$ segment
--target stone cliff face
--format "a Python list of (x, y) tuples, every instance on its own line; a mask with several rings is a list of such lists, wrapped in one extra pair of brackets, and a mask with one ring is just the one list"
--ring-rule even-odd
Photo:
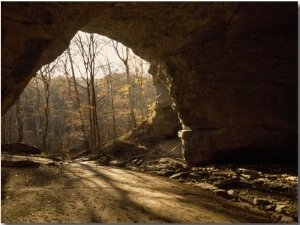
[(178, 113), (171, 107), (173, 102), (170, 96), (170, 83), (167, 78), (167, 69), (166, 65), (161, 62), (159, 63), (152, 62), (149, 71), (153, 76), (153, 83), (155, 87), (156, 91), (156, 100), (154, 112), (151, 123), (153, 129), (152, 133), (152, 137), (158, 139), (164, 139), (178, 136), (178, 130), (181, 130), (181, 124), (178, 117)]
[[(176, 118), (177, 113), (183, 129), (179, 133), (183, 141), (183, 156), (189, 164), (195, 164), (212, 161), (222, 152), (229, 149), (274, 148), (285, 146), (290, 151), (296, 150), (297, 122), (297, 3), (275, 2), (250, 2), (246, 3), (230, 2), (209, 2), (143, 3), (138, 2), (108, 3), (69, 3), (63, 2), (49, 3), (7, 3), (1, 3), (2, 13), (2, 115), (6, 112), (23, 90), (30, 79), (42, 65), (50, 62), (67, 48), (70, 40), (78, 30), (102, 34), (119, 41), (131, 48), (137, 54), (151, 63), (158, 90), (170, 93), (171, 99), (158, 99), (158, 102), (171, 103), (175, 113), (169, 106), (163, 110), (157, 108), (158, 121), (170, 118), (169, 128), (164, 133), (173, 132), (178, 126)], [(158, 73), (158, 68), (166, 67), (166, 73)], [(296, 151), (292, 155), (296, 157)]]

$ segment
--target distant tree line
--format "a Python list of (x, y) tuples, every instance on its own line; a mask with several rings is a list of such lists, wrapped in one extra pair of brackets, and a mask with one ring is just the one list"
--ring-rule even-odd
[[(152, 78), (144, 72), (144, 61), (130, 53), (128, 48), (119, 46), (117, 42), (103, 40), (100, 35), (81, 33), (74, 37), (70, 46), (63, 54), (50, 64), (43, 66), (32, 79), (15, 104), (2, 118), (2, 143), (9, 143), (22, 142), (39, 147), (46, 153), (56, 155), (61, 155), (74, 148), (90, 150), (94, 154), (98, 154), (103, 144), (110, 141), (114, 141), (123, 134), (135, 128), (145, 120), (151, 114), (155, 96)], [(110, 44), (123, 64), (116, 70), (109, 58), (101, 49)]]

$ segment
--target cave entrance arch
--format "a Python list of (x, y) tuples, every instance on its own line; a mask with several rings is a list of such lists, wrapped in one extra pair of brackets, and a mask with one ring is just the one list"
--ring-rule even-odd
[[(67, 155), (72, 158), (85, 153), (89, 150), (93, 154), (97, 154), (96, 149), (100, 149), (102, 144), (120, 137), (130, 130), (130, 120), (126, 121), (127, 115), (122, 112), (130, 107), (125, 107), (122, 111), (117, 104), (125, 105), (128, 98), (128, 85), (130, 85), (132, 96), (134, 115), (138, 126), (144, 122), (150, 122), (146, 138), (164, 139), (177, 136), (180, 124), (176, 113), (171, 106), (172, 102), (167, 88), (159, 79), (155, 79), (153, 91), (153, 81), (149, 77), (149, 65), (129, 50), (127, 55), (125, 46), (101, 35), (79, 32), (72, 38), (69, 48), (51, 63), (42, 67), (24, 90), (20, 97), (20, 103), (22, 110), (22, 122), (24, 134), (23, 142), (39, 147), (52, 156), (59, 157)], [(11, 122), (11, 117), (15, 118), (13, 107), (4, 118), (3, 122), (7, 125), (2, 136), (5, 144), (5, 139), (9, 142), (15, 142), (18, 138), (18, 132), (11, 132), (12, 129), (18, 130)], [(86, 99), (94, 99), (93, 93), (95, 91), (96, 105), (98, 113), (88, 110), (92, 102), (86, 102)], [(86, 124), (91, 120), (93, 116), (97, 116), (97, 123)], [(91, 125), (95, 125), (94, 130), (95, 141), (92, 140)], [(101, 134), (97, 140), (95, 131), (99, 129)], [(128, 76), (124, 66), (128, 66)], [(108, 113), (107, 119), (101, 118)], [(126, 65), (121, 61), (126, 58)], [(156, 99), (155, 107), (153, 108), (154, 99)], [(151, 69), (156, 74), (159, 71)], [(117, 54), (114, 47), (118, 47)], [(146, 109), (151, 106), (151, 111)], [(67, 135), (71, 131), (75, 133)], [(63, 94), (69, 92), (69, 95)], [(44, 104), (46, 108), (44, 113)]]
[[(55, 57), (65, 50), (70, 40), (78, 30), (105, 35), (123, 43), (153, 65), (162, 63), (166, 65), (168, 72), (164, 78), (168, 83), (174, 107), (178, 113), (184, 128), (188, 130), (187, 141), (198, 140), (186, 149), (193, 163), (201, 163), (207, 157), (213, 160), (217, 152), (233, 147), (240, 149), (266, 147), (273, 148), (272, 154), (277, 152), (276, 147), (285, 146), (296, 159), (297, 149), (289, 145), (291, 138), (298, 135), (297, 120), (298, 115), (297, 100), (298, 93), (297, 78), (297, 31), (298, 27), (297, 20), (298, 7), (296, 2), (232, 2), (228, 3), (218, 2), (172, 2), (154, 3), (149, 2), (103, 3), (8, 3), (2, 3), (2, 113), (6, 112), (20, 94), (32, 76), (41, 66), (54, 60)], [(293, 141), (293, 146), (297, 146), (297, 142)], [(199, 152), (199, 147), (206, 149)]]

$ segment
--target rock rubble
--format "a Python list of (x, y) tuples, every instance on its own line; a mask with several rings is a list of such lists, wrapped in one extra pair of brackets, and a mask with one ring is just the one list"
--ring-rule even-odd
[[(231, 164), (217, 165), (210, 165), (199, 167), (190, 167), (183, 163), (179, 162), (174, 159), (165, 157), (159, 159), (151, 160), (135, 159), (126, 161), (118, 160), (113, 160), (105, 164), (125, 168), (131, 170), (148, 173), (155, 175), (168, 177), (177, 181), (192, 185), (196, 188), (200, 188), (206, 191), (223, 197), (231, 201), (243, 202), (266, 212), (266, 214), (272, 222), (285, 223), (294, 223), (298, 222), (298, 178), (295, 169), (276, 165), (261, 166), (249, 165), (241, 165), (239, 166)], [(100, 160), (98, 163), (103, 165)]]

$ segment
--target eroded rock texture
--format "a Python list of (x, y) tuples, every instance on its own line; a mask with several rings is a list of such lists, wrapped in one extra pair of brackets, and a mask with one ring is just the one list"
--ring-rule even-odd
[(30, 79), (41, 66), (52, 61), (64, 50), (77, 30), (102, 34), (119, 41), (131, 48), (138, 55), (154, 64), (154, 66), (165, 65), (167, 69), (164, 80), (170, 92), (174, 108), (178, 113), (183, 129), (180, 133), (183, 140), (183, 155), (188, 163), (193, 164), (214, 160), (217, 155), (225, 149), (243, 149), (281, 146), (287, 152), (294, 151), (292, 155), (296, 158), (297, 134), (297, 3), (279, 2), (197, 2), (185, 2), (143, 3), (139, 2), (105, 3), (70, 3), (66, 2), (44, 3), (10, 3), (6, 2), (1, 4), (2, 12), (2, 114), (6, 112), (23, 90)]
[(152, 137), (158, 139), (164, 139), (168, 138), (177, 137), (178, 130), (181, 130), (181, 124), (178, 117), (178, 113), (173, 109), (172, 105), (173, 101), (170, 95), (170, 83), (167, 78), (168, 77), (167, 70), (167, 66), (161, 62), (162, 63), (156, 63), (152, 62), (149, 71), (153, 76), (153, 83), (155, 87), (156, 91), (156, 101), (155, 105), (154, 114), (151, 122), (153, 131), (152, 132)]

